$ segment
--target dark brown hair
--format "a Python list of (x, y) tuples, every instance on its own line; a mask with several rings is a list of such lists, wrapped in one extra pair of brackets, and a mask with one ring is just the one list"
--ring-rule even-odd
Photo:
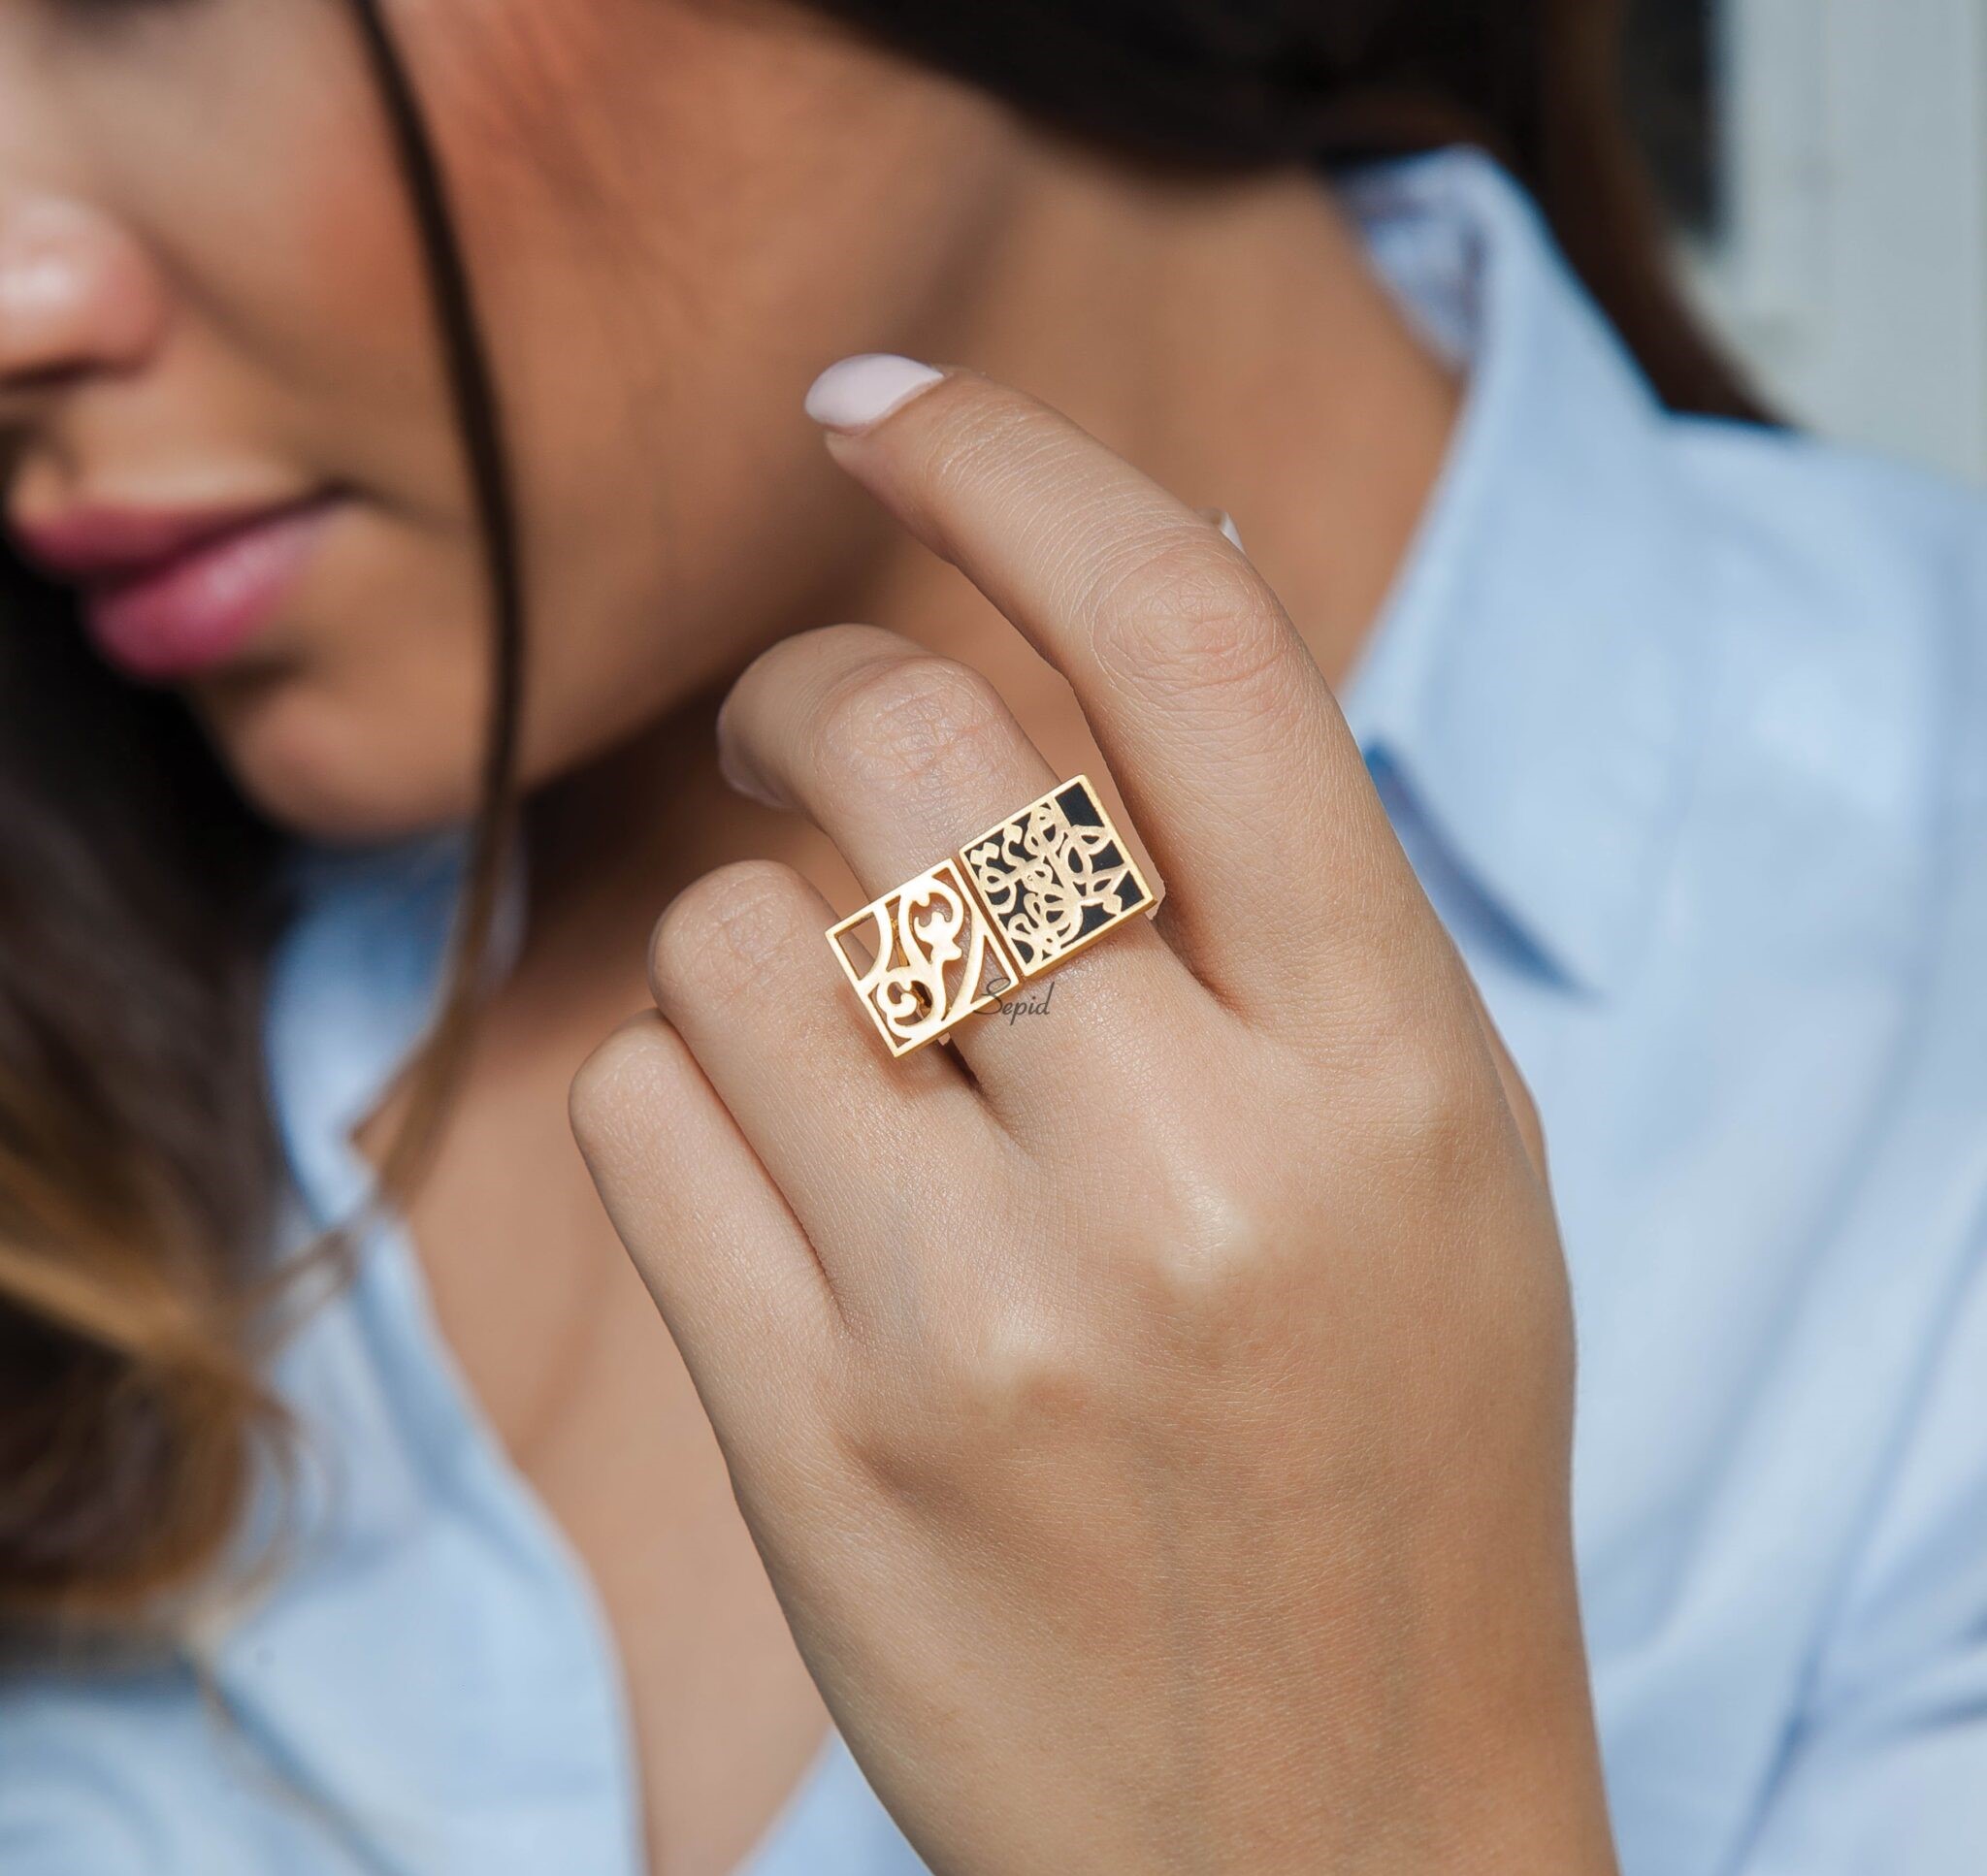
[[(0, 555), (0, 1603), (7, 1622), (113, 1623), (141, 1616), (213, 1562), (239, 1518), (262, 1439), (279, 1424), (259, 1381), (275, 1286), (267, 1250), (277, 1170), (257, 1043), (262, 964), (280, 919), (280, 840), (243, 804), (175, 701), (124, 688), (82, 651), (64, 598)], [(849, 27), (976, 82), (1049, 123), (1152, 163), (1243, 170), (1475, 142), (1494, 152), (1538, 198), (1573, 263), (1672, 407), (1741, 416), (1758, 412), (1677, 297), (1653, 197), (1630, 146), (1617, 97), (1617, 21), (1606, 0), (816, 0)], [(403, 1191), (437, 1125), (475, 1011), (472, 996), (515, 816), (513, 759), (524, 665), (523, 579), (499, 401), (431, 141), (376, 0), (347, 0), (375, 78), (421, 241), (469, 476), (483, 525), (496, 649), (484, 786), (449, 984), (383, 1183)]]

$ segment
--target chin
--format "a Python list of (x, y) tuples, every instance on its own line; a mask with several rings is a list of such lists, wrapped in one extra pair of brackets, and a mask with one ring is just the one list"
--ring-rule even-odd
[(259, 675), (217, 685), (193, 703), (224, 763), (245, 798), (273, 823), (306, 839), (343, 845), (378, 845), (461, 823), (477, 812), (480, 771), (479, 724), (466, 723), (459, 733), (442, 733), (434, 720), (384, 701), (370, 711), (332, 696), (304, 675)]

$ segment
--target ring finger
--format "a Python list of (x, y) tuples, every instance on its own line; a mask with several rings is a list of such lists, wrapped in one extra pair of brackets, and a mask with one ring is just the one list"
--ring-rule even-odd
[[(835, 626), (787, 638), (764, 654), (736, 683), (720, 715), (719, 740), (729, 771), (749, 778), (756, 791), (803, 811), (833, 839), (865, 891), (879, 896), (959, 852), (961, 846), (1051, 790), (1059, 780), (990, 683), (967, 666), (937, 657), (897, 634), (868, 626)], [(1055, 1023), (1021, 1024), (968, 1019), (950, 1033), (996, 1111), (1013, 1115), (1093, 1076), (1099, 1052), (1138, 1048), (1157, 1000), (1205, 995), (1147, 921), (1135, 918), (1059, 970), (1070, 981), (1055, 1006)]]

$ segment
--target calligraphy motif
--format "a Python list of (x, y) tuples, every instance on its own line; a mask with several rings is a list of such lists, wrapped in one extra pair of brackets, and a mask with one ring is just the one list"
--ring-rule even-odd
[(1087, 779), (1079, 775), (969, 843), (961, 852), (973, 884), (1025, 979), (1041, 974), (1134, 914), (1155, 906), (1156, 898)]
[[(959, 1020), (992, 1005), (1019, 975), (994, 927), (977, 903), (954, 860), (948, 859), (833, 926), (827, 935), (833, 952), (894, 1055), (900, 1056), (937, 1038)], [(848, 938), (861, 932), (871, 954), (866, 964), (849, 948)]]

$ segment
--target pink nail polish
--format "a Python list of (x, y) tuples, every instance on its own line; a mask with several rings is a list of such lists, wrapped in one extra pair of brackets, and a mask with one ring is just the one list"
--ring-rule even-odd
[(943, 377), (942, 372), (916, 360), (893, 354), (858, 354), (831, 365), (816, 378), (805, 399), (806, 414), (827, 429), (854, 434), (868, 429)]

